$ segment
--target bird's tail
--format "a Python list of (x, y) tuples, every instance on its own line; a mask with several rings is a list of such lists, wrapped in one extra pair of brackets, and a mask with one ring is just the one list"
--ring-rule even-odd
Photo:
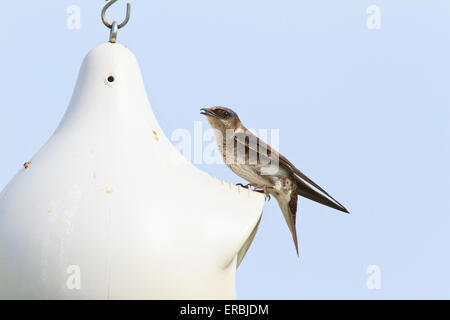
[(296, 225), (296, 218), (297, 208), (298, 194), (294, 191), (290, 194), (292, 195), (288, 196), (285, 194), (274, 194), (274, 196), (277, 200), (280, 207), (283, 213), (283, 215), (291, 233), (295, 246), (298, 257), (299, 255), (298, 240), (297, 236)]

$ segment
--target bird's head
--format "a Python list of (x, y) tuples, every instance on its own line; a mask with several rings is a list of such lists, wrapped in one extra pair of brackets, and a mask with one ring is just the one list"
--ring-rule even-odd
[(220, 106), (208, 108), (201, 108), (201, 114), (206, 116), (208, 120), (212, 127), (212, 128), (217, 129), (223, 131), (229, 129), (235, 129), (239, 127), (241, 123), (239, 118), (237, 114), (232, 110), (228, 108)]

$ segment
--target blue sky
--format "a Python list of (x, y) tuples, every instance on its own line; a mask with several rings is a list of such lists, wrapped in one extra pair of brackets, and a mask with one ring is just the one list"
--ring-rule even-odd
[[(275, 201), (268, 202), (255, 241), (237, 274), (238, 297), (244, 299), (358, 298), (362, 299), (413, 298), (450, 298), (450, 206), (448, 200), (450, 185), (450, 92), (449, 88), (450, 60), (450, 3), (446, 1), (332, 1), (197, 1), (141, 1), (133, 1), (131, 22), (119, 32), (118, 40), (132, 50), (139, 60), (152, 108), (167, 136), (180, 127), (193, 131), (194, 121), (202, 120), (205, 129), (208, 125), (198, 112), (202, 106), (224, 105), (234, 109), (248, 128), (280, 129), (280, 151), (348, 208), (352, 214), (346, 215), (304, 199), (299, 202), (298, 222), (300, 259), (296, 255), (289, 232)], [(1, 0), (0, 5), (0, 31), (2, 42), (0, 53), (0, 148), (0, 190), (47, 140), (56, 128), (68, 104), (82, 59), (91, 48), (108, 39), (108, 31), (98, 18), (105, 1), (21, 1)], [(243, 181), (223, 165), (198, 164), (200, 168), (219, 178), (237, 183)], [(377, 265), (381, 273), (381, 289), (371, 291), (366, 285), (369, 265)], [(69, 30), (66, 24), (70, 4), (81, 7), (81, 29)], [(367, 10), (371, 4), (380, 7), (381, 29), (367, 29)], [(125, 1), (119, 1), (107, 14), (120, 20), (125, 14)]]

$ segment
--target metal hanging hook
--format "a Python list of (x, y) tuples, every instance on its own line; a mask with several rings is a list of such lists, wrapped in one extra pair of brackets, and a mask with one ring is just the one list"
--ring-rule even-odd
[(127, 2), (127, 8), (126, 17), (124, 21), (120, 24), (119, 24), (115, 21), (111, 24), (107, 21), (106, 16), (106, 12), (110, 6), (117, 2), (119, 0), (110, 0), (104, 7), (102, 11), (101, 16), (103, 22), (105, 26), (111, 29), (110, 38), (110, 42), (115, 43), (117, 38), (117, 31), (123, 27), (128, 23), (130, 18), (131, 4)]
[(108, 40), (112, 43), (116, 43), (117, 38), (118, 26), (116, 21), (114, 21), (111, 28), (110, 35), (110, 40)]

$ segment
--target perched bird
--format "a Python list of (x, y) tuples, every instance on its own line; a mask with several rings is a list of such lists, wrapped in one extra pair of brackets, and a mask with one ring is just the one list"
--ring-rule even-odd
[(272, 194), (277, 200), (292, 235), (297, 253), (299, 255), (296, 227), (297, 200), (299, 195), (343, 212), (349, 213), (347, 209), (317, 184), (298, 169), (286, 158), (257, 137), (244, 126), (235, 112), (229, 108), (219, 106), (210, 108), (201, 108), (201, 114), (205, 115), (214, 131), (219, 149), (227, 166), (236, 174), (250, 182), (246, 187), (251, 186), (258, 190), (263, 191), (269, 199)]

